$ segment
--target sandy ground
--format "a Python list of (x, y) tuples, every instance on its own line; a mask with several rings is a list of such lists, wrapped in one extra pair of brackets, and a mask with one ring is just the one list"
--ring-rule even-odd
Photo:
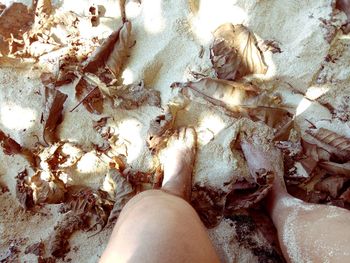
[[(129, 1), (126, 8), (127, 16), (133, 24), (133, 37), (136, 41), (122, 76), (126, 84), (143, 80), (147, 86), (160, 91), (163, 107), (177, 96), (176, 90), (169, 89), (171, 83), (192, 80), (191, 71), (213, 75), (208, 52), (213, 30), (223, 23), (228, 22), (235, 24), (242, 23), (255, 33), (258, 40), (275, 40), (278, 44), (282, 53), (263, 52), (268, 68), (267, 74), (254, 80), (262, 87), (280, 94), (284, 104), (296, 109), (296, 123), (302, 128), (308, 127), (305, 118), (320, 127), (325, 127), (344, 135), (350, 136), (349, 114), (344, 107), (349, 104), (349, 48), (350, 38), (339, 30), (346, 17), (343, 13), (333, 12), (331, 0), (304, 1), (300, 0), (217, 0), (180, 0), (176, 1), (144, 0), (140, 6), (136, 1)], [(199, 136), (198, 156), (195, 167), (194, 182), (224, 188), (225, 183), (236, 177), (247, 175), (248, 171), (240, 154), (231, 149), (230, 144), (234, 140), (241, 125), (247, 125), (227, 116), (201, 99), (197, 99), (177, 114), (176, 126), (191, 125), (195, 127)], [(15, 243), (23, 250), (28, 245), (47, 239), (61, 216), (56, 205), (45, 206), (38, 213), (24, 212), (20, 207), (15, 197), (15, 175), (28, 165), (22, 157), (5, 155), (0, 150), (0, 182), (8, 187), (10, 192), (0, 195), (0, 255), (5, 253), (11, 243)], [(34, 135), (41, 136), (43, 127), (40, 122), (43, 100), (38, 94), (42, 86), (39, 78), (40, 72), (35, 70), (25, 71), (4, 68), (0, 67), (0, 128), (25, 147), (33, 147), (36, 140)], [(77, 104), (72, 85), (66, 85), (61, 90), (69, 95), (64, 114), (64, 121), (60, 126), (60, 139), (80, 144), (86, 153), (71, 175), (72, 183), (87, 185), (96, 188), (101, 187), (108, 165), (94, 155), (92, 144), (101, 144), (102, 138), (92, 127), (92, 121), (101, 118), (88, 112), (82, 106), (72, 113), (68, 111)], [(147, 133), (151, 120), (161, 113), (162, 109), (154, 106), (143, 106), (134, 110), (113, 109), (107, 105), (103, 116), (113, 117), (107, 123), (119, 134), (120, 152), (128, 151), (127, 161), (135, 169), (147, 172), (153, 168), (152, 156), (146, 146)], [(237, 233), (234, 225), (226, 219), (209, 233), (223, 262), (258, 262), (252, 252), (237, 243)], [(76, 232), (70, 240), (72, 249), (62, 261), (83, 262), (96, 262), (104, 248), (111, 230), (106, 229), (97, 235), (90, 237), (92, 233)], [(113, 0), (97, 1), (107, 9), (98, 31), (85, 33), (106, 37), (121, 22), (117, 3)], [(93, 1), (58, 1), (56, 6), (85, 16)], [(21, 250), (20, 262), (36, 262), (35, 255), (24, 255)], [(329, 103), (337, 110), (333, 114), (321, 103)], [(203, 56), (198, 56), (203, 48)], [(330, 55), (333, 60), (325, 60)], [(5, 5), (11, 1), (2, 1)]]

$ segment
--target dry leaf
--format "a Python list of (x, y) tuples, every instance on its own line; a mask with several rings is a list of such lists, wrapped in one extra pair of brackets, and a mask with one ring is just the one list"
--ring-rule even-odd
[[(285, 124), (278, 130), (277, 131), (274, 136), (273, 141), (287, 141), (289, 138), (290, 132), (294, 127), (294, 119), (292, 119)], [(272, 123), (277, 124), (279, 125), (280, 124), (275, 122), (277, 121), (273, 121)], [(281, 118), (284, 119), (284, 116)], [(286, 115), (288, 115), (287, 113)]]
[(31, 150), (27, 149), (28, 148), (23, 147), (14, 140), (8, 136), (1, 130), (0, 131), (0, 142), (2, 147), (5, 154), (8, 155), (20, 154), (27, 159), (27, 161), (33, 166), (31, 167), (35, 167), (37, 166), (37, 162), (36, 157)]
[(101, 114), (103, 111), (103, 98), (100, 90), (97, 86), (93, 85), (84, 78), (81, 78), (79, 82), (77, 84), (75, 88), (76, 93), (76, 98), (80, 101), (79, 103), (72, 111), (78, 106), (82, 103), (89, 112), (96, 114)]
[(223, 217), (224, 207), (227, 193), (224, 192), (220, 189), (214, 189), (213, 187), (205, 186), (201, 186), (197, 184), (192, 187), (191, 204), (198, 214), (200, 216), (201, 220), (207, 228), (212, 228), (219, 224)]
[(272, 187), (272, 182), (273, 184), (274, 177), (273, 173), (268, 172), (264, 171), (258, 175), (258, 179), (259, 183), (257, 182), (253, 183), (247, 181), (244, 177), (242, 180), (238, 180), (234, 185), (233, 183), (233, 188), (231, 192), (226, 196), (225, 210), (230, 211), (239, 209), (244, 208), (249, 208), (255, 204), (261, 201), (267, 195), (269, 191)]
[(3, 11), (0, 16), (0, 35), (6, 38), (11, 38), (11, 35), (17, 39), (21, 37), (23, 33), (29, 30), (33, 22), (34, 18), (34, 13), (29, 10), (27, 6), (21, 3), (13, 3)]
[(241, 106), (251, 105), (251, 99), (257, 97), (259, 90), (256, 86), (248, 84), (224, 80), (215, 79), (209, 78), (203, 78), (198, 81), (194, 82), (178, 83), (173, 83), (170, 87), (188, 88), (196, 92), (197, 94), (215, 105), (223, 107), (231, 111), (237, 112), (241, 110)]
[(344, 175), (350, 177), (350, 162), (339, 164), (341, 163), (337, 163), (328, 161), (323, 161), (319, 163), (319, 167), (320, 167), (331, 173), (335, 175)]
[(120, 108), (130, 110), (135, 109), (143, 105), (147, 105), (151, 106), (160, 107), (161, 102), (160, 97), (160, 92), (154, 89), (146, 88), (143, 81), (139, 82), (140, 83), (120, 86), (113, 90), (114, 98), (114, 105)]
[(43, 256), (45, 251), (45, 246), (43, 242), (37, 242), (39, 243), (35, 243), (26, 247), (25, 252), (25, 254), (33, 254), (37, 256)]
[(109, 175), (112, 181), (114, 190), (115, 202), (112, 210), (109, 216), (107, 225), (110, 225), (114, 223), (118, 218), (122, 210), (122, 209), (125, 205), (134, 195), (134, 190), (131, 184), (123, 177), (119, 171), (115, 169), (111, 169), (109, 172)]
[(285, 127), (286, 131), (281, 131), (287, 133), (292, 128), (292, 124), (290, 115), (289, 111), (286, 110), (282, 108), (275, 107), (257, 106), (258, 107), (247, 108), (246, 110), (248, 114), (248, 116), (254, 121), (258, 121), (256, 120), (262, 121), (268, 125), (270, 127), (278, 129), (276, 130), (281, 130)]
[(316, 190), (325, 192), (329, 194), (333, 198), (337, 198), (339, 195), (341, 190), (346, 182), (349, 181), (350, 178), (341, 177), (337, 176), (330, 176), (315, 184), (314, 190), (315, 189)]
[(84, 228), (84, 223), (82, 219), (78, 217), (73, 215), (73, 213), (68, 213), (62, 220), (55, 225), (54, 229), (54, 233), (50, 235), (48, 243), (48, 250), (50, 254), (56, 258), (61, 258), (65, 256), (70, 250), (69, 245), (69, 239), (72, 234), (76, 231)]
[(110, 54), (106, 63), (108, 67), (113, 73), (116, 78), (118, 78), (121, 72), (123, 66), (128, 55), (129, 50), (132, 45), (131, 36), (131, 28), (132, 30), (131, 22), (127, 21), (123, 24), (123, 25), (119, 32), (119, 35), (117, 40), (114, 45), (114, 47)]
[(50, 94), (52, 98), (53, 98), (51, 103), (47, 102), (48, 117), (47, 118), (45, 124), (43, 137), (45, 142), (48, 144), (52, 144), (58, 140), (56, 133), (57, 126), (62, 122), (63, 114), (62, 116), (63, 106), (68, 96), (65, 94), (57, 90), (50, 90)]
[(238, 57), (237, 50), (231, 46), (229, 44), (226, 40), (222, 39), (215, 39), (210, 48), (210, 58), (217, 76), (220, 79), (233, 80), (235, 79), (237, 70), (240, 64), (240, 58)]
[(315, 144), (319, 147), (324, 149), (330, 153), (331, 153), (333, 158), (337, 159), (341, 162), (345, 162), (350, 160), (350, 139), (327, 129), (321, 128), (317, 129), (309, 130), (305, 131), (312, 136), (315, 140)]
[(336, 8), (339, 10), (344, 12), (347, 16), (348, 20), (350, 19), (350, 2), (347, 0), (336, 0)]
[[(222, 25), (215, 30), (214, 35), (217, 44), (219, 40), (224, 40), (221, 44), (221, 48), (212, 48), (212, 60), (215, 70), (217, 71), (218, 77), (227, 75), (229, 69), (226, 67), (222, 68), (223, 63), (222, 60), (224, 56), (225, 62), (230, 63), (230, 69), (236, 72), (235, 79), (239, 79), (250, 74), (265, 74), (267, 70), (267, 67), (264, 61), (261, 51), (258, 49), (254, 35), (243, 25), (233, 25), (229, 23)], [(232, 58), (236, 55), (230, 49), (234, 49), (237, 53), (236, 56), (238, 63)]]
[(350, 204), (350, 186), (345, 192), (341, 194), (340, 199), (345, 201), (346, 203)]
[(35, 204), (33, 198), (33, 191), (29, 185), (27, 183), (27, 179), (28, 173), (27, 175), (27, 170), (23, 170), (23, 171), (19, 173), (16, 177), (16, 196), (21, 206), (26, 210), (32, 208)]
[(174, 116), (171, 112), (169, 107), (165, 107), (164, 114), (158, 116), (154, 119), (151, 121), (150, 126), (148, 132), (147, 143), (148, 147), (151, 151), (154, 154), (158, 153), (161, 149), (165, 147), (167, 141), (167, 137), (168, 139), (172, 133), (172, 128), (174, 120)]
[(127, 21), (116, 31), (114, 32), (106, 39), (104, 41), (100, 47), (96, 49), (89, 59), (84, 62), (83, 72), (97, 73), (98, 68), (106, 64), (113, 73), (118, 77), (118, 76), (123, 65), (124, 61), (128, 54), (128, 51), (130, 47), (130, 42), (131, 22)]
[(33, 191), (33, 199), (35, 204), (41, 204), (45, 203), (50, 204), (57, 204), (63, 202), (65, 198), (66, 188), (65, 184), (56, 176), (52, 173), (50, 179), (46, 180), (41, 179), (41, 172), (37, 172), (36, 174), (29, 179), (29, 184)]

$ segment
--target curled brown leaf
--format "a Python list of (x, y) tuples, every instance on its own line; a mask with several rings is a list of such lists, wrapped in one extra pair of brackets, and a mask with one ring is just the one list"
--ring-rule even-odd
[(339, 164), (341, 163), (337, 163), (328, 161), (323, 161), (319, 163), (319, 166), (329, 172), (335, 175), (344, 175), (348, 177), (350, 177), (350, 162)]
[(71, 112), (75, 109), (82, 103), (87, 110), (92, 113), (99, 114), (103, 113), (103, 99), (102, 94), (100, 90), (97, 86), (92, 84), (83, 78), (81, 78), (79, 82), (77, 84), (75, 88), (76, 93), (75, 94), (77, 99), (80, 101), (77, 106), (72, 109)]
[[(221, 77), (227, 76), (231, 79), (234, 74), (236, 80), (250, 74), (265, 74), (267, 70), (267, 67), (264, 61), (263, 55), (257, 46), (256, 40), (253, 34), (249, 29), (242, 25), (233, 25), (229, 23), (222, 25), (215, 30), (214, 34), (215, 40), (216, 38), (215, 44), (212, 49), (212, 61), (219, 78)], [(222, 60), (225, 60), (226, 65), (225, 66)], [(233, 53), (237, 51), (237, 55)], [(228, 73), (232, 70), (231, 74)], [(224, 42), (220, 42), (221, 39)], [(218, 49), (217, 45), (220, 45)]]
[(86, 60), (83, 66), (83, 72), (97, 73), (98, 68), (106, 64), (117, 78), (125, 60), (128, 54), (128, 51), (130, 47), (131, 22), (126, 21), (118, 30), (114, 32), (106, 39), (104, 41), (100, 47), (96, 49), (94, 53)]
[(346, 137), (324, 128), (320, 128), (318, 129), (314, 129), (306, 130), (307, 133), (311, 135), (314, 139), (315, 143), (319, 147), (324, 149), (330, 153), (334, 159), (338, 160), (341, 162), (345, 162), (350, 160), (350, 139)]
[(120, 74), (123, 66), (128, 55), (129, 50), (132, 44), (131, 37), (131, 28), (132, 30), (131, 22), (127, 21), (123, 24), (123, 25), (119, 32), (118, 38), (114, 45), (114, 47), (109, 56), (106, 62), (106, 64), (111, 71), (112, 71), (115, 77), (119, 77)]
[[(44, 140), (47, 144), (51, 144), (57, 141), (58, 140), (57, 136), (57, 132), (56, 130), (58, 126), (62, 121), (63, 116), (62, 114), (63, 110), (63, 106), (68, 96), (65, 94), (57, 90), (51, 90), (45, 89), (49, 92), (49, 96), (47, 96), (47, 101), (46, 110), (48, 111), (48, 115), (45, 123), (43, 136)], [(52, 100), (48, 100), (50, 96)]]

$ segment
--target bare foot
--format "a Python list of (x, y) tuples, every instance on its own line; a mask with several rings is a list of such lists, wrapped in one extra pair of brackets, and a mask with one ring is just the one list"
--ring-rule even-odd
[(180, 197), (188, 201), (190, 200), (192, 183), (192, 173), (196, 150), (196, 134), (194, 128), (182, 128), (169, 138), (166, 149), (163, 150), (160, 155), (160, 160), (164, 170), (164, 177), (162, 186), (162, 190)]
[(257, 145), (252, 142), (248, 139), (243, 139), (241, 142), (241, 147), (248, 165), (251, 174), (253, 175), (261, 169), (273, 172), (275, 176), (272, 189), (268, 197), (268, 208), (272, 207), (277, 200), (284, 196), (288, 195), (284, 181), (284, 177), (283, 158), (282, 154), (277, 148), (272, 145), (268, 149), (264, 149), (261, 145)]

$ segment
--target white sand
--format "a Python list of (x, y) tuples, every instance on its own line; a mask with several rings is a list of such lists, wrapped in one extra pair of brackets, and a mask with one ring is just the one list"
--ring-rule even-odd
[[(276, 88), (286, 104), (297, 108), (297, 122), (305, 128), (304, 117), (321, 127), (326, 127), (350, 137), (349, 122), (327, 121), (331, 116), (330, 112), (313, 100), (325, 93), (321, 100), (336, 104), (334, 99), (349, 93), (349, 38), (342, 36), (330, 45), (325, 39), (326, 30), (320, 26), (320, 18), (329, 19), (332, 13), (331, 0), (306, 1), (298, 0), (179, 0), (175, 1), (143, 0), (140, 7), (136, 1), (128, 1), (126, 12), (133, 25), (133, 36), (136, 41), (123, 75), (126, 84), (144, 79), (146, 85), (161, 91), (162, 105), (165, 105), (178, 94), (169, 87), (171, 83), (191, 79), (190, 71), (212, 74), (209, 57), (210, 34), (216, 27), (225, 22), (242, 23), (250, 28), (260, 40), (276, 40), (283, 52), (274, 54), (268, 51), (264, 53), (268, 68), (263, 88)], [(224, 188), (223, 184), (239, 176), (247, 175), (246, 165), (239, 154), (230, 148), (230, 143), (235, 139), (238, 129), (241, 125), (201, 99), (196, 100), (178, 114), (176, 125), (193, 125), (199, 134), (199, 149), (195, 170), (194, 181)], [(42, 97), (34, 93), (43, 87), (38, 78), (39, 72), (16, 72), (12, 69), (0, 69), (0, 128), (24, 146), (32, 147), (36, 140), (33, 135), (41, 136), (43, 127), (40, 123), (43, 101)], [(27, 165), (23, 158), (6, 156), (0, 150), (0, 180), (9, 187), (11, 194), (0, 195), (0, 231), (1, 235), (0, 254), (6, 251), (11, 238), (27, 237), (23, 247), (46, 238), (60, 217), (54, 210), (51, 215), (42, 218), (38, 215), (23, 214), (14, 198), (15, 181), (14, 176)], [(104, 115), (113, 117), (107, 122), (119, 136), (119, 152), (128, 151), (128, 162), (133, 168), (145, 171), (151, 170), (153, 166), (151, 155), (147, 149), (145, 141), (150, 120), (161, 113), (161, 108), (146, 106), (131, 111), (113, 110), (107, 105)], [(92, 121), (101, 118), (88, 113), (82, 106), (72, 113), (68, 111), (78, 103), (74, 98), (73, 84), (61, 89), (69, 95), (63, 123), (60, 128), (60, 138), (81, 144), (85, 151), (92, 151), (91, 143), (102, 144), (102, 138), (92, 129)], [(71, 1), (56, 1), (66, 10), (71, 10), (83, 15), (88, 13), (89, 3), (97, 3), (106, 7), (106, 17), (101, 19), (101, 26), (94, 32), (83, 32), (87, 35), (92, 34), (105, 37), (120, 24), (120, 15), (116, 0), (93, 1), (75, 0)], [(96, 262), (106, 244), (110, 232), (104, 231), (89, 239), (90, 233), (75, 233), (71, 239), (71, 247), (77, 246), (79, 250), (70, 252), (67, 256), (74, 262)], [(229, 234), (231, 229), (226, 221), (209, 232), (224, 262), (231, 262), (238, 258), (240, 262), (254, 262), (255, 258), (250, 252), (232, 243)], [(108, 166), (89, 152), (80, 162), (76, 170), (72, 171), (71, 178), (74, 183), (84, 184), (98, 188)], [(340, 58), (334, 63), (325, 63), (324, 58), (329, 52)], [(307, 98), (291, 92), (290, 87), (283, 82), (288, 82), (297, 90), (307, 94)], [(333, 25), (339, 25), (345, 18), (345, 14), (338, 14), (334, 19)], [(20, 261), (35, 262), (33, 257), (25, 256)], [(198, 57), (202, 45), (204, 49), (203, 58)], [(5, 0), (5, 5), (13, 1)]]

